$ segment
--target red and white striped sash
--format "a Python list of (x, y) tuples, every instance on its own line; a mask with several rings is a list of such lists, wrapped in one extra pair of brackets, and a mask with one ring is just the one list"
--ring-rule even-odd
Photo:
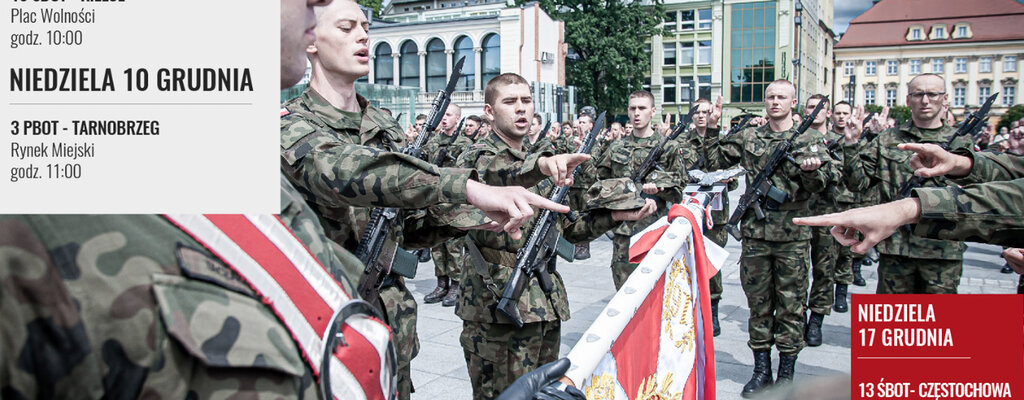
[[(264, 303), (271, 307), (290, 332), (314, 374), (319, 377), (329, 327), (335, 316), (352, 298), (276, 215), (190, 215), (164, 215), (168, 220), (202, 244), (232, 268), (261, 296)], [(390, 341), (390, 328), (380, 320), (366, 316), (347, 319), (342, 331), (345, 345), (334, 348), (329, 367), (331, 391), (335, 399), (388, 399), (392, 383), (387, 364)]]

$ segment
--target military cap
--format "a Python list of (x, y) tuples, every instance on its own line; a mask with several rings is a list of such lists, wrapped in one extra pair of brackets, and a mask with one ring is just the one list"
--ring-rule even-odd
[(627, 178), (617, 178), (598, 181), (591, 186), (585, 194), (586, 210), (598, 209), (601, 208), (613, 210), (630, 210), (642, 207), (645, 203), (645, 199), (641, 197), (641, 193), (633, 182)]

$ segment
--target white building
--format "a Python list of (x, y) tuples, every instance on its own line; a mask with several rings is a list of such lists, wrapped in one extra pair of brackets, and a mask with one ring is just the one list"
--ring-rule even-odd
[[(416, 101), (416, 113), (425, 113), (439, 90), (443, 89), (454, 64), (461, 56), (466, 58), (460, 79), (453, 95), (453, 102), (463, 107), (463, 115), (483, 113), (483, 90), (488, 80), (502, 73), (511, 72), (521, 75), (533, 84), (536, 112), (553, 117), (555, 110), (554, 100), (555, 88), (565, 84), (565, 51), (563, 22), (554, 20), (543, 11), (536, 2), (517, 7), (508, 7), (502, 2), (469, 1), (455, 2), (397, 0), (387, 5), (382, 17), (372, 22), (370, 34), (371, 68), (367, 83), (382, 85), (396, 85), (420, 89)], [(565, 101), (573, 103), (567, 94)], [(567, 107), (563, 112), (572, 113)]]

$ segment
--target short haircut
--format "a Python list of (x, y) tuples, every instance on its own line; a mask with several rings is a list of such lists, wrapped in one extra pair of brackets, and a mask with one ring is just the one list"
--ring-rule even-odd
[(821, 94), (815, 94), (809, 97), (808, 98), (806, 102), (805, 100), (805, 104), (810, 101), (817, 99), (819, 102), (824, 101), (825, 103), (824, 109), (828, 110), (828, 106), (829, 102), (825, 95)]
[(418, 114), (415, 118), (416, 121), (425, 120), (427, 119), (427, 115), (423, 114)]
[(475, 115), (471, 115), (465, 118), (468, 119), (468, 120), (476, 122), (478, 125), (481, 124), (482, 120), (481, 118)]
[(765, 87), (765, 91), (766, 93), (768, 88), (774, 85), (783, 85), (789, 87), (792, 91), (794, 99), (796, 95), (796, 89), (795, 85), (791, 82), (787, 80), (783, 79), (777, 79), (779, 80), (772, 81), (769, 85)]
[(497, 91), (498, 91), (500, 87), (516, 84), (521, 84), (529, 86), (529, 83), (520, 75), (513, 73), (504, 73), (493, 78), (487, 82), (484, 92), (484, 99), (485, 103), (493, 106), (494, 105), (498, 95)]
[(534, 114), (533, 117), (533, 119), (537, 121), (538, 125), (539, 124), (543, 123), (543, 118), (538, 114)]
[(592, 123), (594, 122), (594, 117), (593, 117), (589, 114), (585, 113), (581, 113), (583, 114), (580, 114), (579, 119), (587, 118), (591, 124)]
[(706, 104), (711, 104), (711, 102), (709, 99), (703, 98), (698, 98), (694, 103), (695, 106), (699, 104), (708, 103)]
[(619, 129), (623, 128), (623, 126), (622, 124), (616, 121), (614, 122), (612, 122), (610, 126), (612, 127), (610, 128), (615, 128), (617, 125)]
[(853, 108), (853, 107), (850, 103), (844, 100), (834, 104), (832, 108), (833, 112), (834, 112), (837, 107), (841, 105), (845, 105), (851, 108), (851, 112)]
[(933, 73), (923, 73), (916, 76), (909, 81), (907, 87), (910, 88), (914, 81), (920, 78), (928, 76), (932, 76), (937, 78), (941, 80), (943, 82), (943, 86), (945, 86), (945, 79), (940, 75)]
[(654, 97), (652, 93), (648, 91), (644, 90), (639, 90), (631, 93), (629, 96), (627, 101), (636, 98), (645, 98), (649, 100), (653, 106), (655, 103)]

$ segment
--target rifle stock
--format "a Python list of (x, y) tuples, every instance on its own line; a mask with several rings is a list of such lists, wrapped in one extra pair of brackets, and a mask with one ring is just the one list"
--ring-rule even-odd
[[(547, 269), (547, 260), (554, 255), (558, 237), (555, 227), (558, 215), (550, 210), (543, 210), (533, 228), (525, 245), (517, 251), (516, 262), (512, 276), (506, 284), (496, 307), (497, 311), (519, 328), (523, 328), (523, 321), (518, 310), (518, 302), (530, 278), (537, 277), (539, 286), (546, 293), (550, 293), (553, 288), (553, 282)], [(603, 111), (598, 117), (592, 130), (584, 137), (583, 142), (575, 154), (589, 154), (596, 140), (597, 133), (603, 128), (605, 115)], [(570, 188), (566, 186), (561, 186), (556, 188), (548, 199), (559, 204), (564, 202)], [(574, 177), (581, 170), (581, 166), (577, 166), (572, 173)]]

